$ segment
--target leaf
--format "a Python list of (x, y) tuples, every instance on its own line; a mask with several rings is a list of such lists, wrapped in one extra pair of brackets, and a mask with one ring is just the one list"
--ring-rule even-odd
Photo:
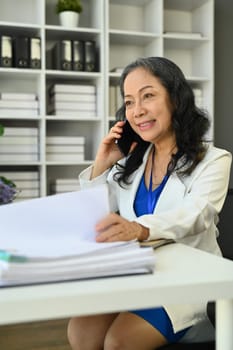
[(1, 137), (4, 133), (4, 129), (3, 125), (0, 124), (0, 135)]

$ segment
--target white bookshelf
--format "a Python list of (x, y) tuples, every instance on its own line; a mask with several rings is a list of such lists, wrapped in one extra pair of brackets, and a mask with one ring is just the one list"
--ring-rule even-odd
[[(64, 28), (60, 26), (54, 9), (56, 0), (0, 0), (0, 35), (20, 35), (37, 36), (41, 38), (41, 48), (42, 60), (40, 69), (6, 68), (0, 67), (0, 92), (32, 92), (37, 94), (39, 102), (39, 116), (18, 117), (17, 114), (13, 117), (0, 116), (0, 123), (6, 126), (38, 128), (39, 138), (39, 161), (2, 161), (0, 165), (0, 172), (26, 172), (37, 171), (39, 175), (39, 192), (41, 197), (51, 193), (51, 185), (58, 179), (71, 179), (76, 178), (81, 170), (92, 162), (99, 142), (108, 129), (114, 118), (114, 110), (110, 114), (109, 95), (109, 88), (118, 84), (120, 73), (111, 71), (117, 67), (123, 67), (138, 56), (164, 56), (175, 61), (182, 69), (194, 88), (202, 91), (203, 97), (203, 105), (213, 117), (214, 65), (214, 0), (87, 0), (83, 1), (84, 10), (80, 16), (79, 28)], [(96, 89), (96, 117), (85, 117), (57, 116), (48, 114), (48, 89), (54, 84), (93, 84)], [(94, 40), (98, 51), (99, 62), (97, 72), (82, 72), (55, 70), (51, 67), (47, 53), (57, 40), (78, 39), (83, 40)], [(46, 156), (46, 136), (85, 136), (85, 155), (84, 160), (79, 162), (69, 161), (47, 161)]]

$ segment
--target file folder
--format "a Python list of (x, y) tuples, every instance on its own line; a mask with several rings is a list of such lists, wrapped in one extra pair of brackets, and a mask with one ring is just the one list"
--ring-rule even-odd
[(14, 51), (14, 56), (13, 54), (14, 60), (14, 66), (20, 68), (28, 68), (29, 66), (29, 38), (27, 37), (16, 37), (14, 40), (14, 47), (13, 45)]
[(72, 70), (72, 41), (70, 40), (61, 40), (55, 44), (53, 51), (53, 64), (55, 69), (62, 70)]
[(0, 38), (0, 66), (3, 67), (12, 67), (13, 61), (13, 53), (12, 42), (12, 38), (13, 37), (9, 36), (2, 35)]
[(36, 69), (40, 69), (41, 67), (41, 39), (37, 37), (32, 37), (28, 40), (30, 40), (29, 51), (29, 57), (30, 65), (29, 63), (30, 68)]
[(85, 41), (85, 71), (90, 72), (92, 72), (96, 70), (96, 51), (95, 42), (93, 41)]
[(79, 40), (74, 40), (72, 43), (72, 52), (73, 70), (76, 71), (83, 71), (84, 69), (84, 45), (83, 41)]

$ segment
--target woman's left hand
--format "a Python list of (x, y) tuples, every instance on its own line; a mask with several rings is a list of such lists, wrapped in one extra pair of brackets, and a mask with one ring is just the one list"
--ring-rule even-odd
[(98, 242), (105, 242), (124, 241), (128, 241), (136, 239), (141, 240), (147, 239), (149, 233), (148, 229), (133, 221), (129, 221), (123, 218), (119, 215), (115, 213), (110, 213), (107, 217), (100, 221), (96, 226), (97, 235), (96, 240)]

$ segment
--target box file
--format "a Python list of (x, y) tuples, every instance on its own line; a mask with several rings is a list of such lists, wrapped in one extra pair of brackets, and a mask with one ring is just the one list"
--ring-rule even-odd
[(55, 44), (53, 51), (53, 65), (55, 69), (62, 70), (72, 70), (72, 41), (70, 40), (61, 40)]
[(83, 41), (79, 40), (73, 40), (72, 43), (72, 61), (73, 65), (72, 66), (74, 71), (83, 71), (84, 69), (84, 45)]
[(86, 41), (84, 42), (85, 50), (85, 71), (90, 72), (92, 72), (96, 70), (96, 51), (95, 42), (93, 41)]
[(29, 50), (29, 57), (30, 65), (29, 63), (30, 68), (36, 69), (40, 69), (41, 67), (41, 39), (37, 37), (32, 37), (28, 40), (30, 41)]
[(13, 52), (12, 41), (12, 37), (3, 35), (1, 36), (0, 37), (0, 66), (3, 67), (12, 67), (13, 63)]
[(29, 38), (27, 37), (16, 37), (15, 39), (14, 37), (13, 54), (14, 62), (14, 66), (20, 68), (28, 68), (29, 66), (29, 43), (30, 45)]

